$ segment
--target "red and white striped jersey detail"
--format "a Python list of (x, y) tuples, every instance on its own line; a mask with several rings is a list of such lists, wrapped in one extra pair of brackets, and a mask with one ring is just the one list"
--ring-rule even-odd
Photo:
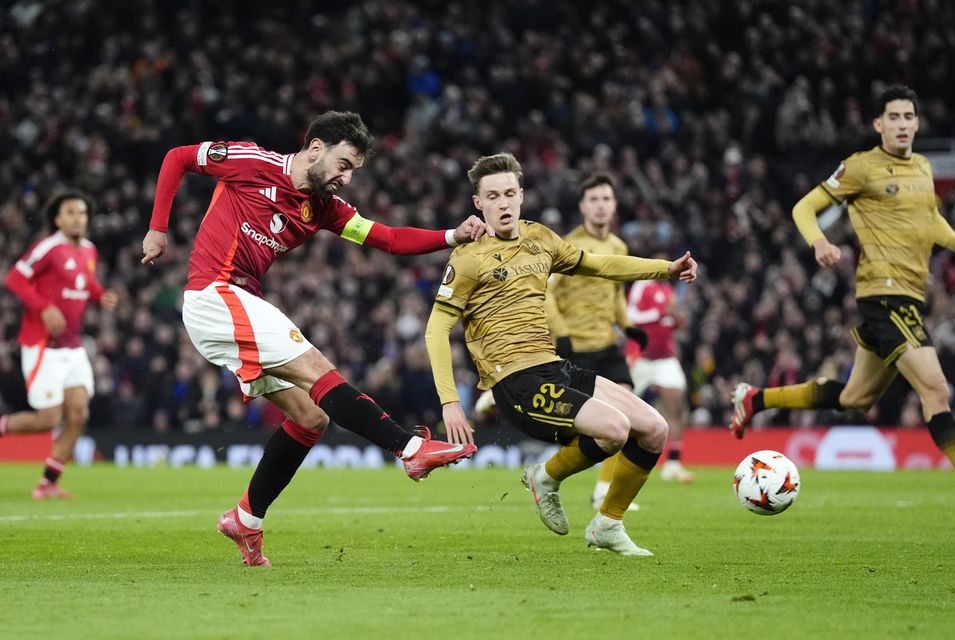
[(52, 235), (40, 241), (16, 263), (15, 268), (28, 278), (32, 277), (34, 274), (33, 266), (48, 254), (55, 247), (68, 242), (66, 237), (62, 232), (57, 232)]

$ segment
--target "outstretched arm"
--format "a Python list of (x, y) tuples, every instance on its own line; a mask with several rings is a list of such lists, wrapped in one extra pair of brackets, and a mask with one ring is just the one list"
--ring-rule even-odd
[(682, 257), (671, 262), (665, 260), (651, 259), (629, 256), (592, 254), (584, 253), (574, 275), (586, 275), (621, 281), (669, 279), (675, 278), (685, 282), (695, 281), (697, 274), (697, 264), (687, 251)]
[(450, 443), (473, 443), (473, 430), (468, 422), (460, 403), (453, 377), (453, 366), (450, 339), (450, 332), (459, 319), (454, 310), (439, 304), (435, 304), (428, 322), (425, 334), (425, 339), (436, 387), (442, 407), (442, 414)]
[(409, 227), (393, 227), (363, 218), (355, 212), (345, 225), (340, 234), (345, 239), (362, 244), (396, 255), (413, 255), (433, 252), (477, 240), (486, 233), (493, 236), (493, 230), (476, 216), (471, 216), (454, 229), (442, 230), (432, 230)]
[(935, 243), (951, 251), (955, 251), (955, 232), (936, 207), (935, 214), (933, 218), (933, 239)]
[(841, 250), (835, 245), (829, 242), (818, 224), (817, 216), (835, 203), (832, 197), (821, 186), (817, 186), (799, 201), (793, 208), (792, 216), (801, 234), (807, 243), (814, 248), (817, 263), (823, 267), (828, 267), (837, 263), (841, 257)]

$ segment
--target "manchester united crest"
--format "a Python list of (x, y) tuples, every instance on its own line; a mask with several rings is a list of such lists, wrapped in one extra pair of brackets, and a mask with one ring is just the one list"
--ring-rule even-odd
[(307, 223), (311, 221), (313, 217), (313, 213), (310, 201), (306, 200), (302, 205), (301, 209), (300, 214), (302, 221)]
[(300, 332), (296, 329), (292, 329), (289, 333), (290, 338), (297, 343), (303, 343), (304, 339)]

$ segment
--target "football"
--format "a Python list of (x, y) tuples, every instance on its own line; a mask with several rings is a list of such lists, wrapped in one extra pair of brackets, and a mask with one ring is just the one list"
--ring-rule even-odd
[(771, 450), (760, 450), (748, 455), (740, 462), (735, 471), (733, 483), (738, 502), (754, 513), (761, 515), (774, 515), (783, 512), (793, 504), (798, 494), (800, 486), (799, 472), (794, 463), (781, 453)]

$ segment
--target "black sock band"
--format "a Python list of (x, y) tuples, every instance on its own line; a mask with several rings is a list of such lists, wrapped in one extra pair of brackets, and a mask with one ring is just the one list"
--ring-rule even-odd
[(578, 446), (583, 453), (588, 459), (598, 463), (608, 458), (611, 454), (608, 453), (601, 448), (592, 437), (581, 435), (578, 439)]
[(277, 429), (267, 442), (261, 459), (256, 468), (248, 487), (248, 500), (252, 515), (262, 519), (272, 503), (289, 483), (311, 448), (304, 445), (293, 438), (283, 429)]
[(636, 465), (647, 470), (652, 470), (656, 465), (660, 457), (662, 452), (653, 453), (639, 446), (635, 439), (630, 438), (625, 444), (621, 451), (624, 456)]
[(765, 410), (765, 405), (763, 391), (761, 388), (752, 398), (752, 405), (754, 413), (758, 413)]
[(941, 449), (952, 445), (955, 441), (955, 419), (951, 411), (945, 411), (932, 416), (928, 423), (928, 429), (936, 445)]
[(318, 406), (327, 413), (332, 420), (344, 428), (363, 437), (376, 445), (397, 455), (401, 453), (414, 435), (403, 429), (367, 395), (343, 380), (331, 388), (317, 390), (318, 382), (311, 395)]
[(820, 378), (817, 382), (816, 408), (842, 410), (844, 409), (840, 403), (839, 399), (842, 391), (845, 387), (845, 383), (840, 382), (824, 378)]

